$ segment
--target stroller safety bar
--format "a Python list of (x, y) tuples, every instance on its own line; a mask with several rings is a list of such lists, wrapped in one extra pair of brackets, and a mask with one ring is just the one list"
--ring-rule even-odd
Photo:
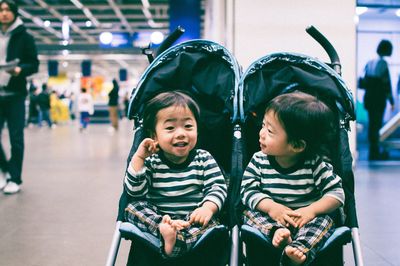
[(238, 225), (235, 225), (231, 230), (231, 253), (229, 266), (238, 266), (239, 259), (240, 245), (239, 233), (239, 229)]
[(116, 228), (112, 239), (112, 243), (107, 257), (106, 266), (114, 266), (118, 252), (121, 240), (121, 235), (119, 229), (122, 222), (120, 221), (119, 220), (116, 224)]
[(352, 228), (352, 240), (353, 252), (356, 266), (364, 266), (360, 241), (358, 228)]

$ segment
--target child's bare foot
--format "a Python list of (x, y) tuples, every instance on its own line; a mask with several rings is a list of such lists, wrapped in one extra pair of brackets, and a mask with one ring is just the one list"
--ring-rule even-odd
[(284, 228), (280, 228), (275, 231), (272, 241), (273, 246), (277, 248), (284, 248), (284, 247), (292, 242), (291, 235), (290, 231), (288, 229)]
[(160, 233), (164, 240), (164, 250), (166, 254), (167, 255), (171, 255), (176, 242), (176, 238), (177, 232), (175, 228), (168, 223), (165, 223), (163, 222), (159, 224), (159, 229)]
[(289, 259), (291, 263), (289, 264), (292, 265), (300, 265), (304, 263), (306, 259), (306, 258), (305, 254), (295, 247), (287, 246), (285, 249), (285, 253), (286, 255)]

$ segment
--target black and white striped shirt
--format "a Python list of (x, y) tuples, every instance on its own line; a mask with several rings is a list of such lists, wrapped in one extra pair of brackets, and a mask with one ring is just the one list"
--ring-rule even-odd
[(261, 151), (254, 154), (244, 173), (241, 188), (242, 203), (254, 210), (258, 203), (264, 199), (271, 199), (290, 208), (296, 209), (307, 206), (325, 196), (330, 196), (335, 198), (344, 204), (344, 192), (342, 185), (341, 178), (333, 173), (333, 169), (331, 165), (318, 156), (311, 160), (307, 160), (298, 165), (288, 169), (281, 168), (276, 162), (273, 157), (266, 155)]
[(125, 176), (124, 183), (127, 193), (133, 197), (138, 198), (144, 198), (156, 206), (161, 213), (176, 215), (187, 215), (206, 201), (210, 201), (216, 204), (220, 211), (227, 196), (227, 187), (222, 173), (215, 160), (208, 151), (196, 149), (191, 151), (188, 160), (184, 163), (180, 165), (175, 165), (165, 159), (162, 153), (154, 154), (146, 159), (144, 166), (138, 173), (129, 165)]

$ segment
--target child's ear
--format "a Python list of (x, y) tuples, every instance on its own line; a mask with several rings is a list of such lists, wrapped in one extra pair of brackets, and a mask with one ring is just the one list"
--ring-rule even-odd
[(299, 141), (294, 141), (291, 145), (294, 152), (299, 153), (304, 151), (306, 147), (306, 142), (303, 140), (297, 140)]

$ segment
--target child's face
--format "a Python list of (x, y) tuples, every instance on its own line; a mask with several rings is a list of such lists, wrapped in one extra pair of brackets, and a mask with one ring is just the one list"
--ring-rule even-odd
[(261, 151), (266, 154), (279, 157), (280, 156), (289, 156), (293, 155), (293, 151), (292, 146), (287, 140), (287, 135), (282, 125), (278, 119), (274, 111), (269, 110), (264, 116), (262, 128), (259, 133), (259, 139)]
[(197, 124), (194, 116), (188, 107), (172, 106), (160, 110), (157, 114), (156, 118), (157, 120), (155, 128), (155, 134), (154, 138), (158, 143), (161, 149), (164, 153), (167, 159), (174, 163), (179, 164), (184, 162), (187, 158), (191, 150), (196, 146), (197, 140)]

